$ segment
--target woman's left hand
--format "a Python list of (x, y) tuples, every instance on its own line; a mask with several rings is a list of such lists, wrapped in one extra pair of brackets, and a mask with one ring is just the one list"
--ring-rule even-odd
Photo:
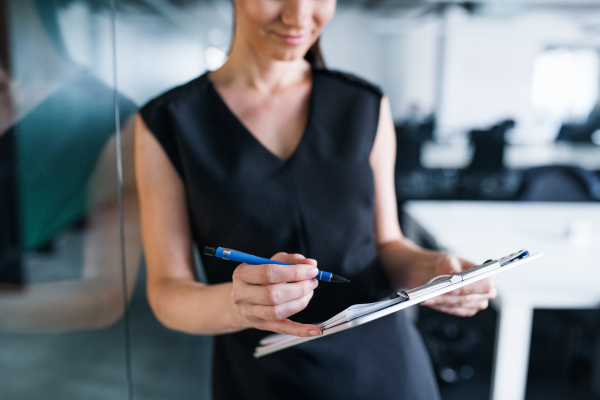
[[(487, 308), (491, 299), (495, 298), (497, 293), (495, 287), (493, 278), (485, 279), (433, 298), (422, 303), (422, 305), (428, 306), (439, 311), (458, 316), (468, 317), (474, 315), (478, 312)], [(473, 267), (474, 264), (448, 253), (441, 253), (439, 257), (435, 260), (434, 269), (434, 276), (455, 274), (469, 268)]]

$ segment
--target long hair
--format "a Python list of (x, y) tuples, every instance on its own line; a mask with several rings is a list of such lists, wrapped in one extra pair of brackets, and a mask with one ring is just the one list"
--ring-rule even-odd
[(304, 58), (312, 65), (319, 68), (326, 68), (326, 67), (319, 43), (320, 39), (319, 37), (316, 42), (312, 45), (306, 54)]

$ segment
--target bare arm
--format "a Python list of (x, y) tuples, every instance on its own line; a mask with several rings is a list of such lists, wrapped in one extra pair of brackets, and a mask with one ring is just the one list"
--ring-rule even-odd
[[(382, 101), (377, 135), (371, 155), (370, 160), (374, 175), (375, 189), (375, 214), (374, 227), (377, 239), (379, 257), (387, 273), (397, 287), (413, 287), (423, 284), (434, 276), (455, 273), (470, 267), (474, 264), (447, 253), (423, 249), (407, 238), (403, 236), (399, 224), (395, 191), (394, 173), (396, 150), (395, 130), (388, 100), (385, 97)], [(488, 301), (496, 295), (492, 280), (488, 279), (465, 287), (448, 295), (438, 297), (426, 303), (439, 310), (458, 315), (472, 315), (488, 306)]]
[[(127, 302), (131, 297), (137, 274), (141, 247), (137, 194), (132, 181), (123, 190), (123, 209), (125, 229), (125, 266), (122, 265), (118, 206), (115, 196), (115, 136), (113, 136), (103, 150), (89, 184), (89, 211), (83, 233), (83, 252), (84, 256), (81, 279), (20, 285), (0, 285), (0, 330), (16, 332), (58, 332), (85, 329), (102, 328), (113, 324), (122, 316), (125, 308), (123, 280), (123, 267), (126, 272), (126, 282)], [(126, 142), (133, 139), (133, 123), (123, 129), (124, 149), (124, 161), (133, 160), (133, 153), (127, 151)], [(133, 165), (125, 165), (125, 169), (133, 170)]]
[(140, 198), (142, 234), (148, 273), (147, 289), (149, 302), (156, 316), (165, 326), (185, 332), (199, 334), (219, 334), (239, 331), (251, 327), (302, 336), (308, 336), (321, 333), (316, 326), (296, 323), (286, 319), (305, 308), (312, 295), (316, 282), (313, 278), (317, 273), (315, 261), (306, 259), (299, 255), (278, 254), (273, 258), (294, 264), (290, 266), (267, 265), (253, 266), (242, 264), (236, 268), (231, 282), (211, 285), (202, 284), (194, 280), (192, 265), (192, 241), (183, 183), (161, 146), (139, 116), (136, 125), (136, 171)]

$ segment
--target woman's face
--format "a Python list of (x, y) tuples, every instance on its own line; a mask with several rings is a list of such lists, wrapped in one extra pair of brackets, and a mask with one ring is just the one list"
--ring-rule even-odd
[(336, 5), (336, 0), (235, 0), (236, 26), (234, 45), (244, 43), (249, 46), (253, 51), (276, 60), (287, 61), (303, 58), (307, 51), (318, 38), (323, 28), (332, 19)]

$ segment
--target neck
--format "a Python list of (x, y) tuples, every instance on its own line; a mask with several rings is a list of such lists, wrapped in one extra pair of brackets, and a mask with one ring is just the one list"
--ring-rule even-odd
[(287, 61), (281, 61), (263, 57), (255, 52), (234, 46), (231, 51), (226, 63), (218, 70), (211, 73), (211, 79), (217, 84), (241, 86), (263, 92), (268, 92), (294, 84), (304, 80), (310, 75), (311, 68), (307, 61), (303, 59), (298, 59)]

